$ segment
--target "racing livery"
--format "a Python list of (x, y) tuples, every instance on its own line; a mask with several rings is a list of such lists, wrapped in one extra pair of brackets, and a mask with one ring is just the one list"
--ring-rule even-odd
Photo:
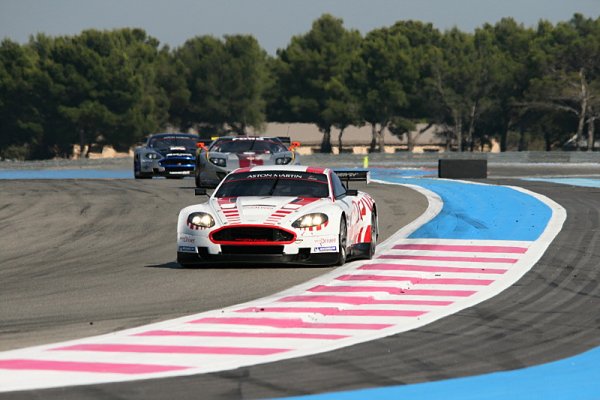
[(134, 175), (136, 179), (152, 178), (154, 176), (165, 176), (168, 178), (181, 178), (185, 176), (191, 176), (195, 168), (195, 155), (198, 139), (198, 135), (179, 133), (164, 133), (150, 136), (144, 146), (136, 147), (134, 155)]
[[(368, 181), (368, 171), (335, 171), (325, 168), (298, 166), (256, 166), (236, 169), (225, 178), (205, 203), (189, 206), (181, 210), (178, 218), (177, 237), (178, 244), (177, 261), (184, 266), (208, 264), (219, 262), (247, 262), (331, 265), (343, 265), (348, 258), (373, 257), (378, 235), (377, 207), (374, 200), (368, 193), (346, 188), (349, 181)], [(205, 189), (196, 189), (196, 194), (206, 194)]]
[(290, 165), (297, 164), (299, 160), (295, 150), (300, 144), (295, 141), (288, 148), (283, 140), (288, 138), (253, 136), (225, 136), (213, 141), (208, 147), (199, 142), (199, 149), (196, 164), (195, 178), (197, 187), (205, 187), (214, 188), (230, 172), (238, 168), (263, 165)]

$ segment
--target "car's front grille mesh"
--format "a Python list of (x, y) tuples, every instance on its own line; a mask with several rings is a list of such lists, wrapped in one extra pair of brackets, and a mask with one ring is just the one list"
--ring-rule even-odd
[(278, 228), (260, 227), (233, 227), (229, 228), (225, 228), (213, 234), (213, 240), (220, 242), (291, 242), (294, 238), (293, 233)]
[(175, 157), (171, 158), (162, 159), (161, 164), (167, 166), (171, 166), (186, 165), (194, 163), (192, 162), (194, 161), (189, 158), (179, 157)]
[(265, 246), (250, 246), (222, 245), (221, 250), (222, 254), (227, 255), (279, 255), (283, 254), (284, 246), (277, 245), (273, 246), (269, 245)]

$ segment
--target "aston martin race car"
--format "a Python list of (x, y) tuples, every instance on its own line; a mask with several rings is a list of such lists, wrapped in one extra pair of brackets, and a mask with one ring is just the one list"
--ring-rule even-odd
[[(333, 265), (341, 265), (351, 258), (371, 258), (375, 251), (378, 235), (378, 220), (377, 209), (374, 199), (367, 193), (346, 188), (350, 181), (368, 181), (368, 172), (355, 170), (335, 171), (325, 168), (298, 166), (258, 166), (237, 169), (225, 177), (205, 203), (188, 206), (180, 211), (177, 230), (177, 261), (183, 266), (201, 265), (217, 263), (271, 263)], [(196, 195), (206, 195), (206, 189), (196, 189)]]
[(295, 150), (300, 144), (296, 142), (286, 144), (282, 138), (276, 137), (246, 136), (226, 136), (217, 139), (207, 146), (203, 143), (199, 143), (199, 149), (196, 161), (195, 179), (197, 187), (215, 188), (229, 172), (241, 167), (265, 165), (290, 165), (297, 164), (299, 160)]
[(137, 179), (152, 178), (154, 176), (165, 176), (168, 178), (180, 178), (193, 175), (195, 167), (195, 156), (198, 136), (192, 134), (174, 133), (163, 133), (154, 135), (149, 137), (145, 145), (136, 148), (134, 154), (134, 177)]

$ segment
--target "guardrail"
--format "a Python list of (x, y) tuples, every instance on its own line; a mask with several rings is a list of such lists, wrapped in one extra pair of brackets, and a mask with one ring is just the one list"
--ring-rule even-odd
[(444, 153), (371, 153), (367, 155), (361, 154), (341, 154), (337, 155), (325, 154), (315, 154), (302, 156), (302, 164), (327, 165), (363, 165), (364, 157), (368, 156), (370, 166), (403, 165), (437, 165), (439, 159), (482, 159), (487, 160), (489, 164), (534, 164), (557, 163), (600, 163), (600, 152), (515, 152), (493, 153), (450, 152)]

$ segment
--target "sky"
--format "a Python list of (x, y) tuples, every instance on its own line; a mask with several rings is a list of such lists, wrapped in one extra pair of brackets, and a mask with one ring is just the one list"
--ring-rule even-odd
[(485, 23), (494, 23), (504, 17), (511, 17), (527, 26), (535, 26), (540, 19), (546, 19), (554, 23), (569, 20), (574, 13), (580, 13), (587, 17), (597, 18), (600, 14), (600, 0), (59, 0), (0, 0), (0, 39), (8, 38), (24, 44), (31, 35), (41, 32), (54, 36), (76, 34), (85, 29), (109, 29), (125, 27), (140, 27), (164, 44), (174, 47), (182, 45), (186, 40), (195, 36), (208, 34), (220, 37), (229, 34), (253, 34), (266, 51), (273, 55), (278, 48), (285, 48), (293, 35), (304, 34), (310, 30), (312, 22), (324, 13), (329, 13), (344, 20), (346, 28), (357, 29), (364, 34), (373, 29), (391, 25), (396, 21), (409, 19), (430, 22), (439, 29), (444, 30), (455, 26), (464, 31), (472, 32), (475, 28)]

